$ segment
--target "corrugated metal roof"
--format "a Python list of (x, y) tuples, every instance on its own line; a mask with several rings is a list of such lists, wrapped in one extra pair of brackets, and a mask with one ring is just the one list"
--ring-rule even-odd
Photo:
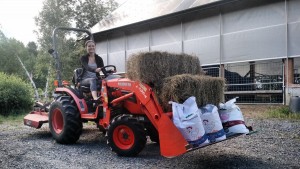
[(144, 21), (162, 16), (174, 13), (201, 6), (206, 5), (217, 2), (223, 0), (127, 0), (118, 8), (94, 26), (92, 27), (91, 32), (96, 33), (109, 30), (128, 25)]

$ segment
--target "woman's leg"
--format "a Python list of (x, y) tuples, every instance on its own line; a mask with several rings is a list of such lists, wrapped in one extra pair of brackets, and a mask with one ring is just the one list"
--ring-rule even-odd
[(92, 94), (93, 99), (96, 100), (97, 100), (98, 96), (97, 98), (97, 82), (95, 78), (85, 78), (87, 79), (83, 79), (80, 83), (82, 84), (80, 85), (85, 85), (89, 84), (90, 85), (90, 89)]
[(91, 91), (93, 99), (96, 100), (98, 99), (97, 92), (98, 91)]

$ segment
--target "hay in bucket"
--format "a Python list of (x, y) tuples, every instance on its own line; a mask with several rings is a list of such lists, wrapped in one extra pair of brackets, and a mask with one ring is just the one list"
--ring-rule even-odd
[(225, 82), (223, 78), (206, 76), (200, 75), (183, 74), (181, 75), (176, 75), (171, 77), (165, 78), (161, 84), (154, 89), (160, 103), (164, 111), (170, 111), (171, 105), (170, 107), (169, 101), (173, 101), (178, 103), (182, 103), (191, 96), (195, 96), (198, 107), (201, 107), (207, 104), (211, 104), (218, 105), (223, 99), (224, 90)]
[(198, 57), (185, 54), (177, 54), (165, 52), (159, 52), (142, 52), (135, 54), (131, 55), (127, 61), (127, 67), (126, 65), (127, 70), (126, 70), (128, 78), (133, 80), (142, 82), (147, 84), (153, 87), (160, 83), (162, 79), (172, 76), (180, 74), (192, 74), (197, 75), (204, 74), (200, 66), (200, 62)]

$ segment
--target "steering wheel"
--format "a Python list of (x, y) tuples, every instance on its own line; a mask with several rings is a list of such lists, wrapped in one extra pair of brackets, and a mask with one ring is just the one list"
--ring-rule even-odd
[(116, 71), (116, 66), (112, 65), (109, 65), (102, 67), (101, 70), (103, 73), (105, 77), (107, 77), (112, 74), (116, 72), (117, 70)]

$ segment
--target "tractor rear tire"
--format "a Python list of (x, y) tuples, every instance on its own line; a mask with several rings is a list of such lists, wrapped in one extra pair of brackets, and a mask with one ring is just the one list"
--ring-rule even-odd
[(49, 127), (52, 135), (56, 141), (57, 142), (63, 144), (72, 144), (76, 142), (79, 138), (82, 132), (82, 127), (83, 129), (82, 123), (80, 119), (80, 115), (77, 108), (72, 103), (73, 99), (69, 96), (59, 96), (56, 101), (53, 102), (50, 107), (49, 114)]
[(117, 116), (111, 123), (109, 127), (106, 135), (107, 139), (107, 143), (111, 148), (112, 151), (116, 153), (120, 156), (136, 156), (142, 151), (146, 144), (147, 139), (146, 136), (143, 125), (136, 119), (129, 115), (120, 115), (122, 116)]

